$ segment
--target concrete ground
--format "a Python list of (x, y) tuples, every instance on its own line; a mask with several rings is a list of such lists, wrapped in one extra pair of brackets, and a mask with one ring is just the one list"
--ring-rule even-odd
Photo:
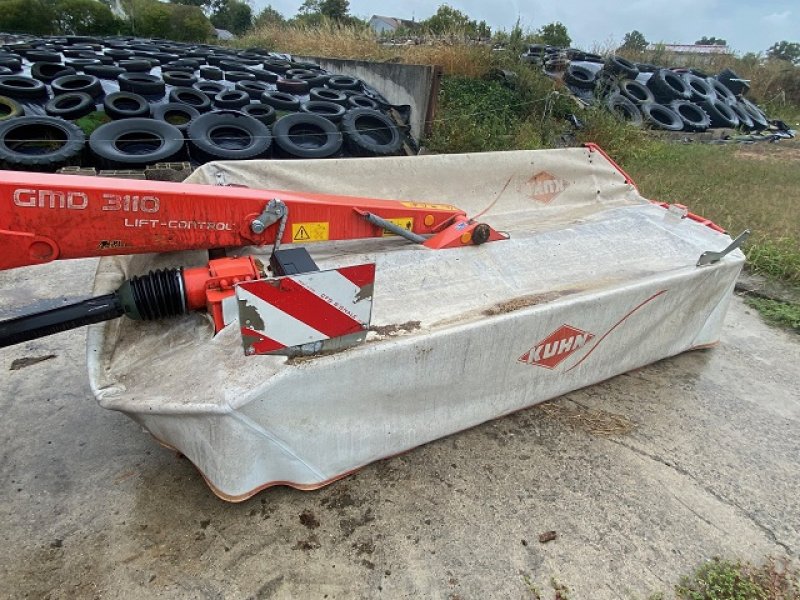
[[(768, 554), (798, 556), (800, 542), (800, 338), (769, 327), (739, 299), (734, 300), (719, 348), (681, 355), (370, 466), (359, 473), (314, 493), (274, 487), (237, 506), (215, 498), (189, 462), (162, 448), (124, 416), (98, 408), (91, 394), (85, 373), (83, 332), (77, 330), (0, 351), (0, 582), (3, 597), (96, 598), (533, 598), (537, 587), (545, 600), (553, 597), (552, 581), (568, 586), (573, 599), (644, 598), (656, 591), (669, 592), (679, 576), (715, 554), (756, 560)], [(0, 273), (0, 318), (18, 314), (19, 306), (60, 293), (73, 297), (88, 293), (95, 261), (79, 261)], [(556, 539), (540, 544), (540, 534), (555, 530)]]

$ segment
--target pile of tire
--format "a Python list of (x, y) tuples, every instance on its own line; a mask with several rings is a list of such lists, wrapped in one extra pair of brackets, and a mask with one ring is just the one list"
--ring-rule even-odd
[[(0, 168), (51, 171), (66, 166), (92, 166), (104, 169), (137, 169), (161, 162), (189, 161), (196, 165), (215, 160), (283, 158), (323, 158), (349, 156), (385, 156), (401, 154), (408, 130), (398, 125), (389, 113), (392, 106), (376, 91), (357, 78), (329, 73), (318, 65), (256, 48), (239, 51), (217, 46), (123, 37), (64, 36), (24, 38), (0, 46)], [(88, 138), (74, 121), (101, 110), (110, 121), (97, 127)]]
[(560, 77), (573, 93), (587, 101), (600, 103), (620, 118), (635, 125), (671, 131), (702, 132), (710, 128), (737, 128), (746, 132), (758, 132), (770, 127), (765, 112), (745, 97), (749, 85), (728, 68), (714, 77), (694, 69), (665, 68), (647, 64), (635, 64), (619, 56), (610, 56), (600, 64), (596, 60), (570, 61)]

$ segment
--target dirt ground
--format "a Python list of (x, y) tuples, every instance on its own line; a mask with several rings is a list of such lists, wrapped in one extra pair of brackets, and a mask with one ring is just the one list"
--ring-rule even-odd
[[(0, 351), (0, 478), (0, 567), (0, 596), (11, 598), (533, 598), (535, 587), (551, 599), (553, 580), (570, 588), (570, 599), (645, 598), (654, 591), (669, 591), (679, 576), (714, 555), (756, 560), (768, 554), (797, 557), (800, 550), (800, 338), (769, 327), (739, 299), (733, 301), (719, 348), (680, 355), (365, 468), (357, 474), (314, 493), (274, 487), (239, 505), (226, 504), (212, 495), (190, 463), (156, 444), (125, 416), (98, 408), (89, 390), (85, 368), (83, 331), (74, 331)], [(19, 307), (58, 292), (72, 298), (87, 293), (95, 261), (78, 262), (0, 273), (0, 319), (16, 314)], [(540, 544), (540, 534), (553, 531), (556, 539)]]

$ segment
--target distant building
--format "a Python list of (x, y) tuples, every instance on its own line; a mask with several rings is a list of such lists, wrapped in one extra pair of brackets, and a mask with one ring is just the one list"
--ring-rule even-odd
[(418, 27), (418, 23), (413, 20), (408, 20), (392, 17), (374, 15), (370, 18), (369, 23), (370, 27), (378, 34), (391, 33), (395, 32), (399, 28), (409, 29), (414, 29)]
[(650, 44), (647, 50), (656, 50), (661, 49), (667, 52), (678, 54), (715, 55), (716, 54), (732, 54), (731, 49), (725, 45), (710, 45), (688, 44)]
[(235, 39), (235, 35), (229, 31), (224, 29), (214, 28), (216, 38), (221, 41), (227, 41)]
[(649, 44), (648, 50), (657, 52), (662, 52), (674, 66), (683, 66), (705, 64), (711, 64), (715, 56), (728, 55), (732, 54), (731, 49), (725, 45), (676, 44)]

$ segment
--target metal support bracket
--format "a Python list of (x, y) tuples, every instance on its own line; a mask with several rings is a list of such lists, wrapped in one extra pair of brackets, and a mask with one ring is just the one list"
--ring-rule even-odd
[(750, 234), (750, 230), (747, 229), (734, 239), (726, 248), (719, 252), (711, 251), (707, 251), (701, 254), (697, 263), (698, 267), (716, 263), (717, 262), (726, 255), (738, 248), (746, 241)]

